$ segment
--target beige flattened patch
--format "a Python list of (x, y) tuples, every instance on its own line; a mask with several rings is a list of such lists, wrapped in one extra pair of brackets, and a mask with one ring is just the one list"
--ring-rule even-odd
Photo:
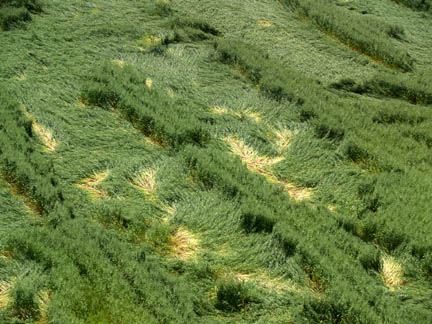
[(337, 210), (336, 206), (329, 204), (327, 207), (330, 212), (335, 213), (337, 212)]
[(23, 81), (27, 80), (27, 77), (25, 73), (19, 73), (21, 74), (17, 74), (14, 78), (14, 79), (19, 81)]
[(260, 122), (262, 118), (260, 114), (256, 112), (246, 109), (247, 110), (243, 110), (240, 114), (256, 122), (256, 123)]
[(117, 59), (112, 59), (111, 62), (112, 63), (120, 67), (121, 68), (123, 68), (125, 66), (125, 62), (123, 60)]
[[(37, 203), (37, 202), (25, 195), (17, 184), (13, 183), (11, 179), (3, 174), (1, 170), (0, 171), (0, 176), (4, 178), (7, 183), (9, 184), (10, 192), (20, 200), (24, 205), (25, 209), (28, 213), (34, 217), (39, 218), (40, 218), (42, 213), (42, 209)], [(4, 253), (0, 252), (0, 256)]]
[(59, 143), (54, 138), (52, 131), (48, 128), (45, 127), (37, 122), (35, 117), (26, 110), (24, 106), (20, 106), (23, 112), (32, 122), (32, 128), (34, 132), (40, 139), (44, 145), (47, 151), (52, 152), (54, 152)]
[(195, 256), (199, 249), (199, 240), (197, 236), (189, 231), (184, 227), (180, 227), (175, 234), (171, 236), (169, 243), (170, 247), (170, 253), (172, 257), (178, 258), (185, 261), (190, 259)]
[(300, 287), (291, 281), (276, 277), (271, 277), (264, 273), (241, 273), (225, 272), (220, 275), (224, 278), (233, 278), (240, 281), (251, 283), (260, 287), (274, 292), (277, 294), (282, 294), (286, 292), (304, 292), (311, 291), (306, 288)]
[(152, 36), (145, 36), (137, 41), (139, 43), (144, 45), (148, 47), (154, 45), (158, 43), (162, 40), (162, 38), (154, 35), (150, 35)]
[(50, 292), (48, 291), (41, 291), (39, 294), (38, 299), (39, 311), (39, 315), (38, 320), (34, 323), (37, 324), (48, 324), (48, 318), (47, 314), (48, 306), (50, 299)]
[(109, 171), (103, 171), (105, 172), (96, 173), (92, 176), (81, 181), (76, 185), (79, 188), (88, 192), (94, 201), (95, 200), (100, 200), (104, 199), (109, 198), (109, 197), (108, 193), (102, 190), (97, 188), (97, 185), (104, 181), (107, 177), (109, 175)]
[(273, 165), (283, 160), (283, 157), (277, 157), (273, 158), (265, 156), (261, 156), (256, 153), (252, 148), (248, 146), (242, 141), (233, 136), (224, 137), (224, 141), (230, 145), (231, 150), (234, 154), (239, 156), (243, 163), (245, 163), (250, 170), (263, 174), (270, 174), (268, 168)]
[(290, 182), (283, 181), (279, 181), (277, 182), (283, 185), (284, 185), (284, 191), (289, 194), (291, 198), (298, 202), (301, 201), (306, 200), (310, 200), (312, 196), (313, 192), (310, 188), (299, 187), (295, 184)]
[(226, 107), (222, 106), (213, 106), (211, 110), (212, 113), (220, 115), (227, 114), (229, 113), (228, 109)]
[(168, 214), (171, 215), (171, 216), (175, 214), (176, 210), (176, 207), (174, 206), (165, 205), (161, 208)]
[(390, 290), (395, 290), (400, 287), (404, 285), (405, 283), (403, 279), (403, 272), (402, 265), (396, 261), (393, 257), (389, 256), (382, 257), (381, 272), (381, 276), (384, 282)]
[(278, 148), (278, 151), (281, 153), (285, 152), (290, 146), (292, 142), (293, 137), (296, 135), (296, 132), (286, 129), (282, 129), (274, 132), (276, 139), (276, 144)]
[(0, 284), (0, 308), (3, 309), (5, 308), (10, 304), (12, 300), (10, 296), (10, 292), (12, 287), (12, 284), (9, 282), (5, 281), (1, 281)]
[(174, 98), (175, 94), (173, 89), (169, 88), (167, 89), (167, 93), (170, 98)]
[(54, 152), (56, 149), (58, 145), (58, 141), (55, 140), (53, 134), (51, 130), (39, 124), (35, 121), (33, 121), (33, 128), (34, 132), (38, 135), (41, 140), (46, 148), (49, 152)]
[(147, 195), (152, 195), (157, 189), (156, 179), (157, 171), (153, 169), (145, 169), (138, 173), (131, 181), (131, 183), (134, 187), (143, 192)]
[(147, 87), (147, 88), (151, 89), (153, 85), (153, 81), (149, 78), (146, 78), (145, 83)]
[(23, 203), (27, 212), (31, 215), (37, 218), (41, 218), (42, 211), (41, 207), (33, 200), (21, 193), (21, 192), (17, 185), (13, 184), (11, 184), (11, 192), (20, 199)]
[(263, 20), (258, 20), (257, 23), (262, 26), (267, 27), (274, 27), (274, 25), (271, 21)]
[(308, 188), (298, 187), (295, 183), (279, 180), (273, 175), (269, 169), (269, 167), (283, 160), (283, 157), (278, 157), (272, 158), (264, 156), (259, 156), (252, 148), (247, 146), (244, 142), (232, 136), (230, 137), (225, 137), (224, 141), (230, 145), (232, 152), (240, 157), (240, 158), (247, 166), (251, 171), (259, 173), (265, 176), (269, 182), (275, 183), (283, 186), (285, 192), (296, 201), (303, 201), (311, 198), (312, 194), (312, 190)]
[(260, 114), (249, 109), (247, 109), (240, 111), (235, 111), (224, 106), (216, 106), (218, 105), (211, 107), (211, 112), (215, 114), (222, 115), (228, 115), (235, 116), (239, 118), (247, 118), (252, 120), (257, 123), (261, 121), (262, 118)]

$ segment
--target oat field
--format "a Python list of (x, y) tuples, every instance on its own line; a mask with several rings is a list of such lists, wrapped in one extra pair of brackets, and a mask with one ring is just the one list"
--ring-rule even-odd
[(311, 324), (381, 324), (432, 323), (432, 2), (428, 0), (81, 0), (0, 0), (0, 324)]

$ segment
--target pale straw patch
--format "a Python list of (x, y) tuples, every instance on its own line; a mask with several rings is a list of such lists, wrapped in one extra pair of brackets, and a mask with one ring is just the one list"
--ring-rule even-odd
[(284, 181), (277, 179), (274, 175), (270, 174), (265, 175), (269, 182), (275, 183), (283, 186), (284, 192), (288, 194), (291, 198), (298, 202), (305, 200), (309, 200), (312, 196), (313, 192), (310, 188), (302, 187), (297, 186), (296, 184), (292, 182)]
[(151, 89), (153, 84), (152, 80), (150, 78), (146, 78), (145, 83), (147, 87), (147, 88)]
[(99, 200), (109, 198), (109, 197), (108, 193), (102, 190), (97, 188), (97, 187), (100, 183), (106, 179), (109, 174), (109, 171), (103, 171), (105, 172), (96, 173), (91, 177), (87, 178), (83, 180), (79, 183), (78, 182), (77, 187), (88, 192), (94, 201), (95, 200)]
[(28, 118), (32, 121), (32, 129), (41, 140), (47, 150), (51, 152), (55, 151), (55, 150), (58, 145), (58, 143), (54, 138), (53, 134), (51, 130), (43, 126), (38, 123), (37, 122), (34, 116), (28, 112), (24, 106), (19, 107), (27, 117)]
[(166, 213), (172, 216), (174, 215), (176, 211), (176, 207), (175, 206), (163, 205), (162, 208)]
[(50, 292), (48, 291), (41, 291), (39, 294), (38, 298), (39, 310), (39, 317), (35, 324), (48, 324), (48, 319), (47, 314), (48, 306), (50, 299)]
[(257, 21), (261, 26), (268, 27), (272, 27), (275, 25), (272, 22), (264, 20), (259, 20)]
[(235, 116), (239, 118), (247, 118), (252, 120), (256, 122), (260, 122), (262, 118), (260, 114), (256, 112), (254, 112), (248, 109), (241, 111), (235, 111), (224, 106), (220, 106), (216, 105), (216, 106), (212, 107), (211, 112), (215, 114), (222, 115), (230, 115)]
[(145, 169), (137, 174), (131, 181), (131, 184), (136, 188), (143, 192), (147, 195), (151, 195), (152, 194), (157, 190), (156, 177), (157, 172), (153, 169)]
[(0, 284), (0, 309), (4, 309), (10, 304), (12, 300), (10, 296), (10, 292), (12, 287), (12, 284), (6, 281), (1, 281)]
[(282, 294), (289, 291), (296, 292), (302, 292), (306, 290), (306, 289), (299, 287), (289, 280), (285, 280), (281, 278), (275, 277), (273, 278), (264, 273), (235, 273), (229, 272), (221, 275), (226, 278), (233, 278), (239, 281), (247, 282), (261, 287), (265, 289), (270, 290), (278, 294)]
[[(13, 183), (11, 179), (3, 174), (0, 169), (0, 176), (2, 176), (9, 185), (10, 191), (13, 195), (20, 199), (20, 200), (24, 205), (25, 210), (31, 215), (37, 218), (41, 218), (41, 209), (36, 202), (24, 194), (20, 188), (17, 184)], [(0, 256), (3, 255), (2, 251), (1, 253), (0, 251)], [(7, 254), (4, 255), (7, 256)]]
[(27, 77), (25, 73), (21, 73), (17, 75), (14, 78), (14, 79), (19, 81), (23, 81), (27, 80)]
[(213, 108), (212, 106), (211, 112), (215, 114), (221, 115), (226, 114), (230, 113), (229, 112), (227, 108), (223, 106), (214, 106)]
[(11, 184), (11, 192), (16, 196), (22, 201), (27, 212), (31, 215), (37, 218), (41, 218), (41, 209), (36, 202), (25, 195), (21, 193), (21, 191), (17, 185), (13, 184)]
[(336, 213), (337, 209), (336, 210), (336, 206), (329, 204), (327, 207), (330, 212), (335, 213)]
[(172, 257), (178, 258), (185, 261), (190, 259), (195, 256), (199, 249), (199, 240), (197, 236), (189, 231), (185, 227), (180, 227), (173, 236), (172, 235), (169, 242), (170, 246), (170, 253)]
[(308, 188), (300, 187), (296, 186), (296, 184), (289, 182), (284, 181), (280, 181), (278, 182), (284, 185), (284, 191), (289, 194), (291, 198), (292, 198), (297, 202), (305, 200), (310, 200), (312, 195), (312, 190)]
[(283, 160), (283, 157), (278, 157), (272, 158), (265, 156), (261, 156), (256, 153), (252, 148), (248, 146), (242, 141), (233, 136), (223, 138), (225, 139), (223, 140), (229, 144), (233, 153), (239, 156), (243, 163), (245, 163), (250, 170), (263, 174), (270, 174), (268, 168), (273, 165)]
[(240, 113), (242, 114), (248, 118), (251, 119), (257, 123), (261, 121), (262, 118), (260, 114), (256, 112), (254, 112), (250, 110), (245, 110)]
[(167, 53), (173, 56), (177, 56), (179, 57), (183, 56), (183, 50), (178, 48), (171, 47), (167, 49)]
[(39, 137), (48, 151), (53, 153), (58, 145), (58, 142), (54, 139), (52, 131), (47, 128), (44, 127), (33, 120), (32, 126), (34, 131)]
[(404, 285), (402, 265), (398, 263), (395, 259), (390, 256), (386, 256), (382, 258), (381, 272), (381, 276), (383, 280), (387, 286), (390, 290), (395, 290), (401, 286)]
[(295, 133), (295, 132), (286, 129), (282, 129), (274, 132), (276, 139), (276, 144), (280, 153), (285, 152), (290, 146), (292, 142), (292, 138), (294, 137)]
[(160, 42), (162, 38), (154, 35), (150, 35), (152, 36), (148, 36), (144, 37), (138, 41), (138, 42), (143, 44), (147, 46), (151, 46)]
[(125, 62), (123, 60), (117, 59), (112, 59), (111, 62), (112, 63), (120, 67), (121, 68), (123, 68), (125, 66)]
[(167, 93), (170, 98), (174, 98), (175, 94), (173, 89), (169, 88), (167, 89)]
[(278, 157), (272, 158), (264, 156), (260, 156), (251, 148), (246, 145), (243, 141), (239, 140), (234, 136), (224, 138), (224, 141), (228, 143), (231, 147), (232, 152), (240, 157), (240, 158), (251, 171), (259, 173), (265, 176), (269, 182), (279, 184), (283, 186), (285, 192), (296, 201), (303, 201), (311, 198), (312, 194), (311, 189), (307, 188), (299, 187), (294, 183), (280, 180), (275, 177), (269, 168), (271, 166), (283, 160), (283, 157)]

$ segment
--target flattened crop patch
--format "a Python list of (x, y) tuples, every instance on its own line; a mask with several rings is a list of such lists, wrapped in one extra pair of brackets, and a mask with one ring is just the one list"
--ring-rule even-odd
[(258, 273), (227, 273), (223, 276), (229, 278), (234, 278), (239, 281), (248, 282), (274, 292), (278, 294), (282, 294), (287, 291), (300, 292), (304, 292), (306, 289), (299, 287), (290, 281), (284, 280), (281, 278), (272, 278), (266, 274)]
[(272, 183), (278, 184), (283, 186), (285, 192), (293, 199), (297, 202), (310, 199), (312, 195), (312, 190), (309, 188), (299, 187), (294, 183), (280, 180), (271, 172), (270, 167), (284, 159), (282, 156), (270, 158), (272, 157), (262, 156), (258, 155), (253, 149), (240, 140), (232, 136), (224, 138), (224, 141), (230, 145), (232, 153), (240, 157), (242, 161), (251, 171), (259, 173), (265, 176), (268, 181)]
[(274, 25), (271, 21), (263, 20), (258, 20), (258, 22), (257, 20), (258, 24), (264, 27), (274, 27)]
[(47, 314), (48, 306), (50, 299), (50, 292), (48, 291), (41, 291), (39, 294), (38, 298), (39, 312), (39, 317), (35, 324), (47, 324), (48, 322), (48, 318)]
[(0, 309), (3, 309), (7, 307), (12, 300), (11, 299), (10, 295), (10, 291), (12, 287), (12, 284), (6, 281), (1, 281), (0, 284)]
[(268, 168), (273, 165), (283, 160), (283, 157), (273, 157), (261, 156), (256, 153), (252, 148), (248, 146), (242, 141), (235, 137), (231, 136), (223, 139), (231, 146), (231, 150), (234, 154), (239, 156), (241, 160), (245, 163), (250, 170), (263, 174), (270, 174)]
[(53, 134), (51, 130), (39, 124), (35, 121), (33, 121), (33, 129), (35, 132), (39, 137), (48, 151), (53, 153), (56, 149), (58, 145), (58, 143), (54, 138)]
[(97, 173), (96, 173), (91, 177), (85, 179), (81, 181), (77, 185), (77, 187), (88, 192), (94, 201), (95, 200), (100, 200), (109, 198), (109, 196), (107, 192), (98, 188), (97, 189), (98, 183), (99, 184), (105, 180), (109, 174), (108, 170), (103, 172)]
[(157, 189), (156, 179), (157, 171), (153, 169), (145, 169), (137, 174), (131, 181), (131, 183), (134, 187), (143, 192), (147, 195), (152, 195)]
[(42, 125), (37, 122), (34, 116), (26, 111), (25, 107), (21, 107), (24, 113), (32, 122), (32, 128), (34, 132), (40, 139), (44, 145), (47, 151), (51, 152), (55, 151), (59, 143), (54, 138), (52, 130), (49, 129)]
[(125, 66), (125, 62), (122, 60), (118, 59), (115, 59), (111, 60), (112, 63), (120, 67), (121, 68), (123, 68)]
[(178, 258), (185, 261), (190, 259), (195, 256), (199, 249), (199, 238), (194, 234), (189, 231), (184, 227), (180, 227), (173, 236), (171, 236), (169, 244), (170, 244), (170, 253), (172, 257)]
[(385, 256), (382, 260), (381, 271), (381, 276), (383, 280), (387, 287), (391, 290), (395, 290), (400, 287), (404, 285), (405, 283), (403, 279), (403, 272), (402, 265), (393, 258), (389, 256)]
[(274, 132), (276, 139), (276, 144), (279, 152), (282, 153), (284, 152), (291, 146), (292, 140), (296, 133), (287, 129), (282, 129)]
[(235, 116), (241, 119), (247, 118), (257, 123), (261, 121), (262, 118), (260, 114), (249, 109), (247, 109), (240, 111), (236, 111), (223, 106), (216, 106), (212, 107), (211, 112), (218, 115), (228, 115)]

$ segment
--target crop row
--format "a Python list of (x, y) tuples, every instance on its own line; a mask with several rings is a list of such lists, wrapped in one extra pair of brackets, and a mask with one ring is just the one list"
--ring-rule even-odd
[(432, 89), (431, 85), (432, 75), (430, 71), (427, 71), (420, 75), (412, 76), (405, 76), (381, 74), (374, 77), (374, 78), (358, 83), (351, 79), (345, 79), (331, 85), (333, 88), (352, 92), (360, 94), (368, 94), (383, 97), (394, 98), (408, 101), (413, 104), (430, 105), (432, 104)]
[[(192, 173), (192, 178), (198, 179), (205, 188), (220, 190), (229, 198), (239, 202), (244, 230), (251, 232), (270, 231), (280, 239), (288, 256), (296, 258), (308, 275), (318, 293), (324, 294), (325, 298), (309, 300), (303, 313), (309, 320), (338, 320), (342, 323), (378, 323), (389, 317), (396, 323), (407, 319), (397, 312), (398, 303), (390, 296), (385, 295), (386, 288), (379, 276), (382, 252), (349, 233), (344, 226), (344, 220), (336, 217), (326, 209), (312, 210), (308, 205), (293, 203), (280, 186), (268, 182), (264, 176), (253, 173), (245, 167), (239, 159), (232, 157), (221, 143), (206, 137), (205, 148), (202, 140), (195, 141), (179, 132), (172, 132), (169, 123), (181, 130), (184, 123), (190, 126), (198, 125), (207, 134), (211, 134), (211, 123), (202, 122), (205, 111), (191, 103), (168, 99), (158, 100), (163, 97), (162, 90), (146, 86), (145, 77), (139, 74), (130, 67), (104, 66), (102, 70), (97, 70), (90, 83), (85, 86), (82, 96), (89, 104), (107, 108), (112, 107), (121, 111), (150, 137), (157, 134), (157, 138), (171, 147), (176, 148), (183, 147), (181, 151)], [(225, 59), (224, 63), (240, 64), (259, 86), (264, 93), (280, 100), (287, 98), (296, 102), (301, 110), (307, 104), (306, 100), (299, 101), (301, 93), (299, 89), (303, 83), (310, 84), (309, 80), (302, 80), (300, 74), (293, 82), (287, 75), (283, 80), (267, 77), (268, 65), (257, 55), (235, 56), (233, 51), (230, 55), (224, 51), (220, 55)], [(383, 245), (392, 249), (400, 244), (392, 235), (378, 235)], [(427, 312), (408, 309), (407, 316), (421, 320), (430, 316)], [(246, 48), (239, 46), (228, 46), (222, 41), (216, 46), (219, 51), (223, 49), (234, 51)], [(381, 305), (378, 311), (370, 306), (371, 301)], [(291, 82), (294, 92), (288, 91), (285, 81)], [(190, 109), (188, 115), (182, 114), (186, 109)], [(275, 76), (283, 76), (282, 71)], [(367, 236), (368, 227), (364, 227)], [(174, 120), (172, 116), (180, 116)]]
[[(152, 256), (151, 248), (145, 244), (130, 244), (113, 232), (108, 231), (100, 224), (88, 220), (94, 216), (89, 213), (89, 203), (82, 200), (82, 195), (70, 185), (65, 184), (57, 174), (49, 157), (44, 154), (32, 129), (32, 122), (28, 119), (23, 110), (14, 100), (14, 94), (2, 88), (0, 94), (0, 108), (2, 112), (0, 119), (0, 164), (2, 171), (20, 190), (22, 194), (32, 198), (40, 206), (42, 217), (48, 221), (46, 226), (23, 227), (9, 234), (5, 248), (14, 258), (35, 264), (28, 274), (17, 279), (13, 315), (29, 320), (38, 318), (38, 307), (37, 296), (42, 287), (53, 292), (51, 296), (49, 316), (51, 323), (85, 323), (108, 320), (113, 317), (119, 316), (130, 322), (164, 323), (193, 323), (196, 318), (194, 308), (201, 303), (196, 298), (192, 287), (186, 289), (183, 280), (175, 277), (167, 272), (158, 259)], [(138, 212), (125, 207), (115, 212), (126, 215)]]
[(387, 64), (401, 69), (405, 71), (412, 71), (414, 62), (407, 52), (396, 47), (391, 41), (391, 37), (398, 39), (403, 36), (403, 29), (399, 26), (389, 25), (367, 15), (363, 15), (332, 4), (324, 0), (284, 0), (285, 4), (297, 12), (302, 16), (311, 20), (322, 30), (336, 37), (342, 42), (367, 55), (375, 59), (380, 60)]
[(42, 5), (39, 0), (5, 0), (0, 2), (0, 25), (1, 29), (5, 30), (9, 30), (20, 23), (25, 22), (32, 21), (31, 13), (40, 13), (42, 10)]
[(82, 94), (82, 99), (90, 105), (102, 107), (106, 109), (113, 108), (119, 110), (132, 122), (138, 126), (145, 135), (152, 137), (163, 145), (168, 145), (173, 148), (189, 143), (203, 146), (209, 140), (209, 134), (205, 127), (206, 116), (202, 110), (192, 103), (177, 104), (165, 94), (152, 90), (146, 82), (146, 78), (127, 66), (122, 67), (107, 64), (95, 72), (84, 88)]
[[(180, 129), (182, 124), (196, 125), (203, 111), (197, 107), (189, 112), (189, 116), (182, 115), (178, 120), (158, 118), (152, 129), (148, 124), (150, 118), (137, 118), (138, 114), (142, 116), (177, 116), (183, 111), (185, 103), (167, 99), (160, 104), (158, 98), (163, 95), (159, 89), (148, 88), (145, 83), (145, 76), (139, 76), (133, 68), (104, 66), (104, 73), (96, 72), (92, 82), (98, 81), (92, 87), (85, 86), (83, 98), (90, 104), (107, 108), (111, 106), (124, 112), (127, 118), (133, 120), (137, 127), (146, 130), (147, 135), (156, 136), (168, 146), (175, 148), (180, 145), (184, 148), (183, 153), (194, 178), (198, 179), (207, 188), (214, 188), (221, 191), (230, 199), (239, 200), (244, 229), (250, 232), (263, 231), (273, 232), (281, 241), (288, 255), (297, 258), (320, 292), (327, 296), (324, 300), (310, 300), (304, 314), (310, 319), (335, 318), (348, 322), (369, 323), (381, 321), (368, 305), (367, 300), (375, 298), (386, 287), (379, 283), (379, 277), (368, 274), (368, 271), (380, 271), (380, 254), (377, 249), (349, 234), (327, 210), (316, 212), (304, 205), (292, 203), (281, 188), (267, 182), (263, 176), (250, 172), (239, 160), (229, 155), (224, 147), (211, 140), (207, 143), (207, 148), (202, 147), (202, 142), (178, 139), (184, 138), (182, 133), (173, 133), (167, 125), (171, 123)], [(199, 124), (205, 132), (210, 133), (211, 124)], [(377, 287), (375, 291), (363, 291), (363, 287)], [(354, 292), (347, 294), (350, 286), (356, 286)], [(92, 95), (94, 87), (98, 87), (97, 96)], [(343, 274), (347, 272), (353, 275), (348, 279)], [(132, 99), (139, 100), (139, 104), (131, 104)], [(393, 310), (386, 310), (386, 314), (391, 314)], [(342, 265), (339, 260), (346, 260)]]
[[(258, 232), (263, 231), (272, 232), (281, 242), (287, 255), (296, 259), (308, 275), (317, 293), (323, 296), (317, 300), (310, 300), (305, 306), (302, 314), (310, 320), (336, 320), (342, 323), (379, 323), (391, 319), (393, 323), (403, 322), (408, 318), (416, 318), (420, 321), (429, 319), (431, 315), (426, 311), (406, 308), (405, 311), (409, 314), (407, 318), (397, 310), (402, 305), (391, 296), (385, 293), (387, 288), (381, 283), (378, 273), (380, 269), (382, 253), (373, 246), (365, 243), (351, 235), (344, 228), (344, 222), (333, 215), (325, 208), (312, 209), (304, 204), (298, 204), (291, 201), (281, 188), (268, 182), (264, 176), (252, 173), (238, 159), (227, 155), (219, 145), (215, 144), (206, 148), (186, 147), (185, 156), (193, 175), (206, 187), (220, 190), (229, 198), (239, 202), (244, 229), (249, 232)], [(389, 236), (385, 239), (390, 246), (393, 237)]]
[[(407, 203), (398, 205), (396, 209), (392, 209), (392, 200), (398, 202), (403, 188), (397, 185), (402, 175), (411, 188), (410, 193), (414, 197), (424, 191), (423, 187), (429, 187), (430, 178), (423, 168), (429, 170), (432, 163), (430, 156), (430, 119), (421, 106), (416, 110), (408, 108), (403, 104), (381, 102), (379, 103), (358, 101), (348, 97), (336, 96), (317, 83), (286, 67), (249, 45), (242, 45), (240, 41), (218, 40), (215, 44), (216, 56), (221, 62), (233, 65), (254, 82), (265, 95), (277, 93), (274, 99), (280, 99), (281, 95), (300, 104), (297, 108), (298, 118), (302, 121), (306, 121), (313, 127), (316, 137), (328, 140), (338, 145), (340, 152), (344, 154), (345, 159), (372, 173), (377, 173), (367, 192), (359, 189), (359, 196), (363, 200), (365, 209), (358, 214), (358, 222), (352, 222), (348, 227), (353, 229), (353, 233), (366, 240), (377, 242), (385, 248), (391, 250), (404, 247), (424, 261), (424, 267), (430, 271), (428, 264), (431, 256), (432, 241), (422, 236), (423, 228), (431, 228), (425, 216), (430, 204), (424, 200), (415, 203), (416, 213), (410, 212), (414, 205), (409, 196), (405, 196)], [(372, 230), (370, 237), (363, 235), (365, 226)], [(413, 227), (406, 227), (401, 224), (409, 221)], [(392, 127), (401, 122), (402, 126)], [(408, 153), (406, 147), (412, 148)], [(413, 215), (408, 219), (407, 214)]]
[(413, 9), (419, 11), (430, 11), (432, 8), (432, 4), (430, 0), (393, 0), (394, 2), (399, 3), (405, 6)]

